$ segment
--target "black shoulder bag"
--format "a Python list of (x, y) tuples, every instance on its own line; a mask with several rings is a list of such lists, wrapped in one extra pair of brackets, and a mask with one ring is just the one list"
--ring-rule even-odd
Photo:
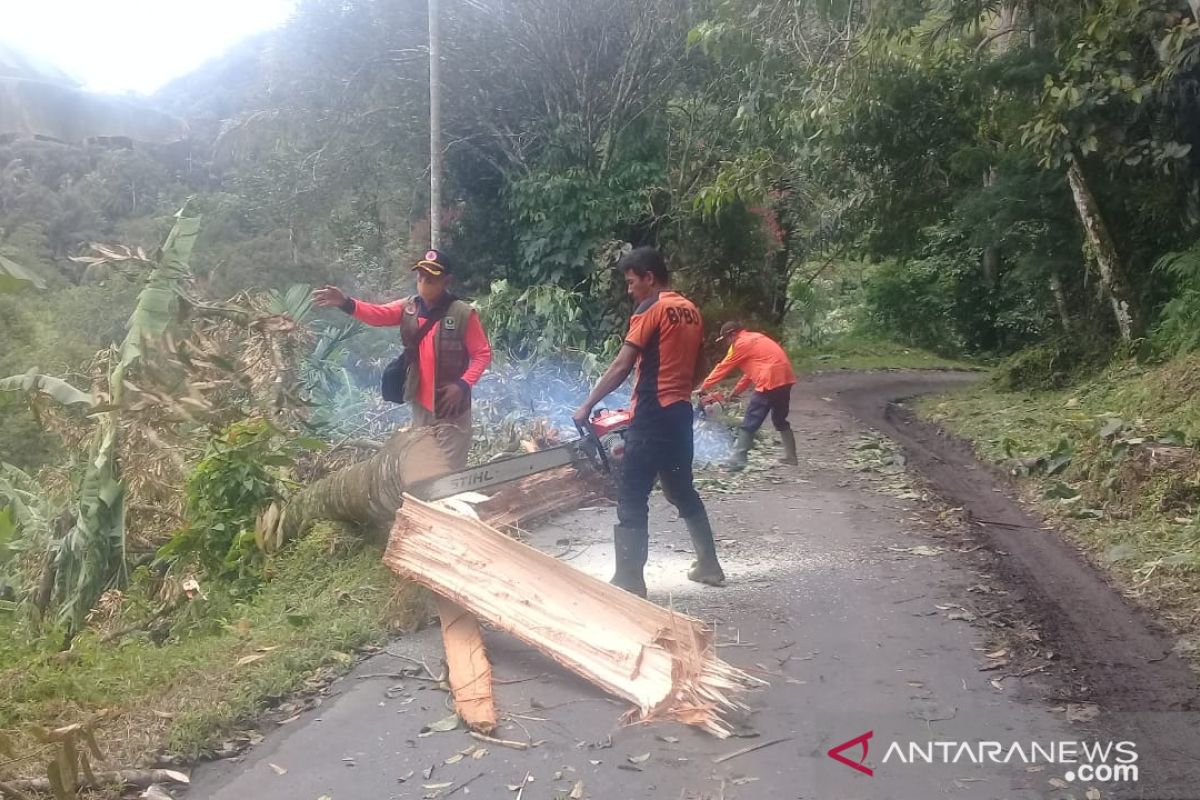
[[(418, 352), (420, 344), (433, 327), (445, 316), (453, 300), (430, 312), (431, 313), (419, 329), (411, 344), (407, 343), (399, 356), (386, 366), (382, 374), (381, 385), (382, 398), (386, 401), (401, 404), (405, 402), (405, 390), (408, 371)], [(414, 356), (411, 360), (409, 356), (411, 350)]]

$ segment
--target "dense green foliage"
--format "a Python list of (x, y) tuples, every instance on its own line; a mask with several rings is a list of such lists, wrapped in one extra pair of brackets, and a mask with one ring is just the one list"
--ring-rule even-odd
[[(1109, 307), (1115, 300), (1128, 302), (1132, 338), (1148, 334), (1168, 301), (1186, 289), (1180, 271), (1151, 268), (1166, 253), (1187, 248), (1196, 238), (1197, 157), (1194, 95), (1199, 84), (1200, 32), (1185, 3), (1106, 0), (1093, 4), (936, 1), (896, 3), (870, 26), (851, 71), (853, 85), (827, 118), (828, 154), (867, 179), (865, 202), (858, 208), (863, 245), (876, 257), (893, 261), (871, 288), (873, 319), (913, 342), (947, 351), (999, 354), (1062, 335), (1114, 339), (1121, 330)], [(1170, 349), (1186, 345), (1186, 333), (1173, 322), (1160, 330), (1159, 345)], [(1086, 226), (1102, 228), (1100, 243), (1085, 234)], [(1091, 195), (1093, 207), (1083, 207), (1078, 189)], [(1182, 310), (1174, 306), (1167, 316), (1180, 321)]]
[(233, 579), (241, 588), (252, 588), (261, 577), (262, 552), (255, 540), (255, 520), (271, 503), (283, 499), (288, 486), (280, 471), (295, 464), (295, 445), (263, 419), (235, 423), (210, 441), (206, 453), (194, 466), (184, 485), (185, 508), (187, 525), (159, 550), (158, 557), (167, 561), (190, 561), (213, 576)]

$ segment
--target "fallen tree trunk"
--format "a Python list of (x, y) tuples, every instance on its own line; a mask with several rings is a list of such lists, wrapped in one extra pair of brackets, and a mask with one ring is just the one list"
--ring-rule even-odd
[(716, 657), (712, 629), (696, 619), (667, 610), (607, 584), (479, 522), (406, 496), (393, 528), (384, 559), (393, 571), (420, 583), (530, 645), (607, 691), (636, 705), (626, 718), (630, 721), (674, 720), (702, 728), (722, 738), (732, 732), (723, 714), (744, 707), (735, 694), (764, 683)]
[(436, 428), (398, 430), (372, 457), (337, 471), (315, 482), (303, 490), (284, 507), (280, 520), (277, 542), (281, 543), (301, 535), (312, 521), (325, 520), (351, 523), (369, 530), (387, 531), (401, 503), (406, 487), (450, 472), (444, 449), (438, 445)]
[[(438, 445), (437, 429), (398, 430), (372, 457), (339, 470), (306, 487), (284, 507), (277, 521), (259, 524), (264, 540), (274, 548), (300, 535), (313, 521), (326, 520), (350, 523), (372, 532), (386, 532), (392, 524), (407, 487), (450, 472), (444, 449)], [(603, 497), (608, 483), (598, 476), (582, 476), (573, 467), (563, 467), (516, 481), (500, 488), (475, 507), (478, 516), (495, 527), (513, 528), (530, 521), (573, 508)]]

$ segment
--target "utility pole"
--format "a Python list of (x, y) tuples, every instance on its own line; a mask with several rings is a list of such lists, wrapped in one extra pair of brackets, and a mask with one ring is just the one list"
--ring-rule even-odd
[(436, 249), (440, 246), (441, 222), (442, 156), (440, 70), (439, 26), (438, 0), (427, 0), (428, 16), (429, 60), (430, 156), (430, 247)]

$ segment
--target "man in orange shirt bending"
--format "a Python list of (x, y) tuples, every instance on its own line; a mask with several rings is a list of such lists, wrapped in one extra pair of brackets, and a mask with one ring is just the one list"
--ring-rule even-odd
[(371, 326), (399, 326), (402, 342), (410, 356), (403, 396), (404, 401), (411, 404), (413, 428), (434, 427), (437, 440), (448, 457), (451, 470), (466, 467), (472, 436), (471, 409), (471, 391), (490, 363), (492, 352), (477, 313), (469, 304), (454, 297), (448, 291), (453, 274), (451, 260), (440, 250), (428, 250), (412, 269), (417, 273), (417, 295), (380, 306), (351, 298), (336, 287), (326, 286), (312, 293), (315, 304), (324, 308), (335, 307)]
[(700, 312), (691, 301), (668, 288), (668, 271), (662, 255), (651, 246), (633, 249), (618, 265), (636, 307), (623, 345), (615, 360), (574, 415), (576, 423), (587, 424), (594, 405), (620, 386), (635, 366), (637, 370), (633, 398), (633, 418), (628, 431), (621, 468), (617, 510), (618, 523), (614, 528), (616, 567), (611, 583), (639, 596), (647, 596), (643, 572), (648, 554), (648, 498), (656, 479), (660, 481), (665, 497), (675, 506), (690, 532), (697, 558), (687, 576), (690, 580), (714, 586), (722, 585), (725, 577), (716, 555), (713, 532), (704, 506), (693, 484), (693, 408), (689, 400), (701, 374), (703, 324)]
[(770, 412), (774, 426), (780, 434), (784, 449), (783, 463), (793, 465), (798, 464), (795, 437), (788, 421), (792, 386), (797, 382), (787, 354), (779, 344), (764, 334), (748, 331), (739, 322), (727, 322), (722, 326), (718, 341), (729, 343), (728, 354), (712, 371), (702, 384), (700, 392), (707, 392), (737, 367), (744, 373), (731, 394), (734, 398), (753, 383), (755, 389), (739, 431), (737, 444), (729, 465), (733, 469), (744, 469), (749, 451), (753, 445), (754, 436)]

